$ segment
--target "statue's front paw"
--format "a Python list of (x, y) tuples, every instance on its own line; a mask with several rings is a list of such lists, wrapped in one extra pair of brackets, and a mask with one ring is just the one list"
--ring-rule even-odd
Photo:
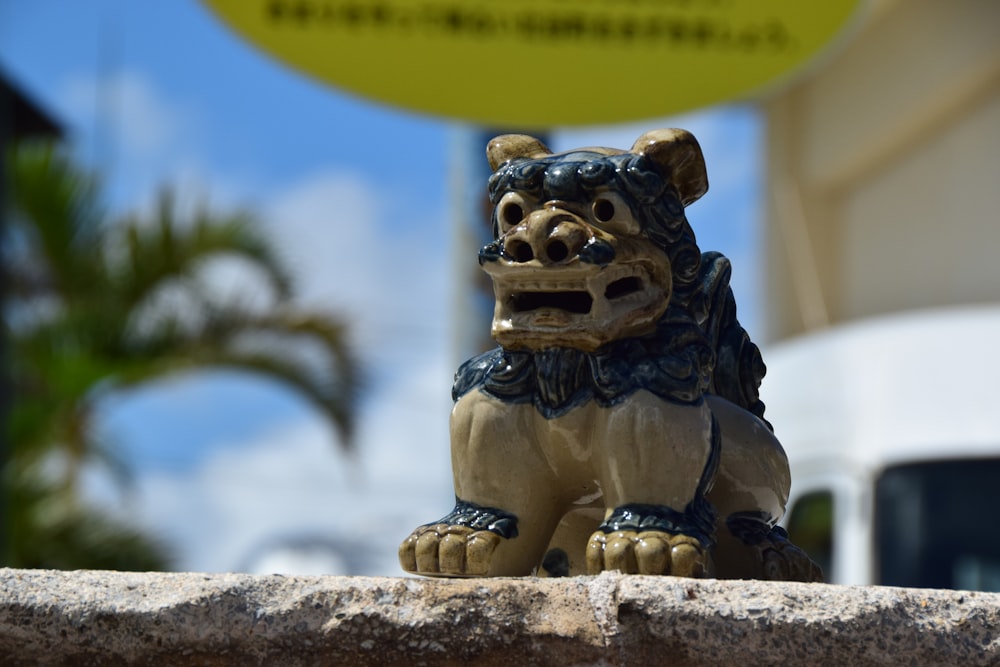
[(644, 574), (705, 577), (709, 569), (709, 557), (699, 540), (686, 535), (675, 535), (660, 531), (644, 531), (620, 530), (610, 533), (600, 531), (594, 532), (589, 541), (586, 554), (588, 574), (597, 574), (604, 570), (617, 570), (627, 574)]
[(503, 538), (495, 533), (487, 530), (478, 530), (465, 526), (438, 523), (417, 528), (399, 547), (399, 559), (403, 569), (414, 574), (450, 576), (484, 576), (488, 574), (493, 553)]
[(457, 499), (455, 507), (448, 515), (436, 522), (418, 527), (399, 547), (399, 557), (402, 568), (408, 572), (425, 575), (458, 576), (486, 576), (489, 572), (494, 552), (503, 539), (510, 539), (517, 536), (517, 517), (509, 512)]
[(712, 570), (708, 549), (712, 542), (711, 536), (714, 528), (715, 510), (701, 497), (697, 497), (682, 512), (663, 505), (633, 504), (622, 505), (612, 510), (588, 541), (586, 556), (588, 574), (596, 574), (604, 570), (616, 570), (630, 574), (665, 574), (688, 577), (705, 577)]

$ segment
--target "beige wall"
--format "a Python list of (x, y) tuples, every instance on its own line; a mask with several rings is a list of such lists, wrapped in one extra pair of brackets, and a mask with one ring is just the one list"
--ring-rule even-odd
[(993, 0), (884, 0), (873, 3), (861, 27), (807, 74), (763, 102), (768, 121), (769, 209), (766, 237), (768, 294), (764, 300), (768, 340), (782, 339), (802, 332), (881, 313), (958, 303), (1000, 302), (1000, 2)]

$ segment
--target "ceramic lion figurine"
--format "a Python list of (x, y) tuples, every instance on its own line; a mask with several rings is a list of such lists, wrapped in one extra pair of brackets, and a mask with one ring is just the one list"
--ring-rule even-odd
[(737, 320), (728, 260), (718, 253), (701, 253), (684, 210), (708, 188), (702, 151), (693, 136), (681, 129), (646, 132), (628, 151), (592, 147), (553, 155), (539, 140), (520, 134), (494, 138), (486, 149), (493, 174), (489, 182), (495, 240), (480, 250), (479, 263), (493, 280), (496, 301), (491, 333), (501, 346), (464, 363), (455, 376), (450, 432), (456, 506), (445, 518), (416, 528), (400, 547), (400, 563), (407, 572), (438, 576), (484, 576), (596, 574), (603, 570), (698, 577), (820, 580), (821, 572), (776, 524), (784, 512), (790, 481), (787, 459), (764, 416), (757, 390), (765, 371), (759, 352)]

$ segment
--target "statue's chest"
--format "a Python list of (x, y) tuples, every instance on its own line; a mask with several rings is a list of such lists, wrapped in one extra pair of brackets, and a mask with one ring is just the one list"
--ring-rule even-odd
[(547, 417), (541, 412), (532, 408), (535, 414), (531, 422), (534, 428), (534, 439), (552, 464), (577, 465), (587, 464), (591, 459), (595, 448), (606, 436), (603, 425), (602, 410), (597, 404), (591, 401), (577, 406), (556, 416)]

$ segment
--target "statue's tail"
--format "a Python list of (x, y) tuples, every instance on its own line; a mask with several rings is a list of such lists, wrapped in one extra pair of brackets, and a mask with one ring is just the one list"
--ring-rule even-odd
[(730, 286), (731, 268), (729, 260), (718, 252), (707, 252), (702, 255), (700, 270), (689, 303), (689, 310), (705, 333), (716, 356), (716, 360), (709, 391), (749, 411), (771, 426), (764, 418), (765, 407), (759, 396), (759, 388), (766, 371), (759, 349), (752, 341), (737, 319), (736, 303)]

